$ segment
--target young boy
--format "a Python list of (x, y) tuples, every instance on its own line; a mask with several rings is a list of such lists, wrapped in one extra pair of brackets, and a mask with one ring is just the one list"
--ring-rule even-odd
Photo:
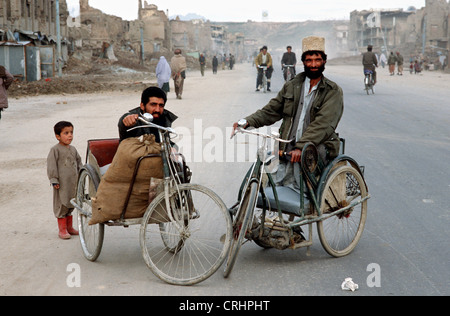
[(69, 201), (75, 197), (78, 177), (78, 173), (82, 166), (81, 158), (76, 149), (71, 145), (73, 138), (73, 125), (69, 122), (63, 121), (57, 123), (54, 127), (55, 136), (59, 143), (53, 147), (51, 149), (47, 159), (47, 171), (48, 177), (53, 188), (53, 206), (54, 214), (58, 221), (59, 235), (60, 239), (70, 239), (71, 235), (78, 235), (78, 231), (75, 230), (72, 225), (72, 215), (73, 207)]

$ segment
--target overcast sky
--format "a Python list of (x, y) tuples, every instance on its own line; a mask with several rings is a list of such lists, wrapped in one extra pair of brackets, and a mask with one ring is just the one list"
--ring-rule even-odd
[[(274, 22), (285, 22), (315, 20), (344, 19), (349, 19), (351, 10), (366, 10), (382, 8), (401, 8), (405, 10), (411, 5), (419, 9), (425, 6), (425, 0), (347, 0), (343, 1), (329, 0), (258, 0), (254, 1), (236, 0), (207, 1), (203, 0), (146, 0), (150, 4), (156, 4), (159, 10), (169, 10), (169, 16), (178, 15), (185, 15), (189, 13), (195, 13), (215, 22), (244, 22), (248, 20), (263, 21), (263, 12), (267, 12), (268, 17), (264, 20)], [(105, 13), (121, 17), (126, 20), (137, 20), (138, 0), (89, 0), (90, 6), (101, 10)], [(77, 5), (80, 0), (66, 0), (69, 6)]]

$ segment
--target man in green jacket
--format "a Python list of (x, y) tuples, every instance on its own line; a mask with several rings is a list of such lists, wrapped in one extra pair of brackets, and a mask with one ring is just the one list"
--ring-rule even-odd
[[(304, 65), (305, 71), (299, 74), (292, 80), (286, 83), (276, 97), (271, 100), (267, 105), (253, 114), (233, 124), (234, 129), (239, 125), (245, 128), (252, 127), (256, 128), (271, 125), (282, 119), (280, 130), (281, 139), (293, 139), (293, 143), (285, 144), (280, 144), (280, 153), (288, 153), (292, 160), (280, 166), (275, 179), (278, 186), (287, 183), (292, 183), (295, 172), (295, 163), (300, 161), (302, 150), (306, 143), (311, 142), (318, 147), (319, 154), (326, 164), (339, 154), (340, 140), (336, 130), (343, 113), (343, 91), (337, 84), (323, 76), (327, 57), (325, 53), (325, 38), (311, 36), (303, 39), (303, 48), (302, 61)], [(293, 189), (298, 190), (300, 186), (296, 178)]]

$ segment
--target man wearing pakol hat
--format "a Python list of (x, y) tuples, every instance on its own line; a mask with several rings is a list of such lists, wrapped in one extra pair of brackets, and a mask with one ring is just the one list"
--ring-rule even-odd
[(246, 128), (251, 127), (256, 128), (271, 125), (278, 121), (283, 120), (279, 132), (282, 138), (287, 140), (294, 139), (290, 144), (280, 144), (280, 154), (288, 153), (291, 161), (281, 163), (274, 177), (276, 184), (286, 186), (300, 193), (299, 174), (299, 163), (302, 150), (306, 143), (311, 142), (317, 146), (320, 155), (325, 165), (339, 154), (340, 140), (336, 129), (343, 113), (343, 91), (337, 84), (323, 76), (327, 57), (325, 53), (325, 39), (321, 37), (309, 36), (302, 41), (303, 49), (302, 60), (305, 71), (286, 83), (276, 97), (271, 100), (266, 106), (243, 119), (233, 125), (234, 129), (239, 125)]
[(375, 67), (378, 67), (378, 60), (376, 56), (372, 51), (373, 47), (372, 45), (368, 45), (367, 50), (363, 55), (362, 61), (364, 74), (366, 70), (369, 70), (373, 72), (372, 79), (373, 77), (374, 86), (376, 82), (376, 72)]

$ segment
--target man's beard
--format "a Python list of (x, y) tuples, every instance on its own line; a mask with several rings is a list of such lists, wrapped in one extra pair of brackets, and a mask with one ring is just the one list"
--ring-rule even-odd
[[(153, 120), (152, 122), (158, 125), (159, 125), (159, 124), (162, 120), (162, 114), (158, 112), (155, 112), (151, 115), (153, 115)], [(155, 114), (157, 115), (159, 116), (155, 116)]]
[(313, 79), (317, 79), (321, 77), (325, 69), (325, 64), (323, 64), (323, 65), (319, 67), (317, 71), (311, 71), (312, 67), (310, 67), (304, 66), (305, 73), (308, 78)]

